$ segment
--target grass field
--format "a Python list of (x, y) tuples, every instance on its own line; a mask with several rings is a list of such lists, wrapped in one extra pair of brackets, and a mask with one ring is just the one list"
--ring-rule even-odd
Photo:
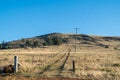
[[(19, 57), (19, 61), (20, 65), (18, 73), (15, 75), (20, 76), (31, 78), (31, 80), (37, 80), (37, 78), (66, 78), (64, 77), (69, 78), (86, 79), (93, 80), (91, 79), (100, 80), (119, 80), (120, 78), (120, 51), (114, 48), (113, 42), (109, 48), (105, 48), (97, 46), (85, 45), (77, 45), (77, 51), (78, 52), (74, 53), (74, 46), (69, 45), (53, 46), (42, 48), (37, 48), (31, 49), (33, 48), (23, 49), (19, 49), (1, 50), (0, 53), (0, 64), (1, 69), (2, 67), (13, 63), (14, 56), (16, 55)], [(8, 79), (7, 78), (9, 77), (4, 77), (4, 79), (2, 80), (18, 80), (15, 76)], [(75, 60), (75, 73), (73, 73), (72, 61)], [(105, 44), (110, 44), (108, 43), (107, 43)], [(25, 79), (23, 80), (28, 80), (26, 79)]]

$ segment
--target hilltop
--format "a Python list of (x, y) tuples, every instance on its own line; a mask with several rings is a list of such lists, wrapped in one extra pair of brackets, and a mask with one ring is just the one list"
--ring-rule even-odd
[(8, 49), (23, 48), (29, 48), (27, 47), (34, 48), (40, 48), (42, 47), (55, 45), (68, 44), (74, 45), (75, 44), (75, 40), (76, 38), (76, 43), (79, 44), (85, 45), (88, 46), (97, 46), (107, 48), (112, 47), (117, 48), (115, 47), (119, 47), (119, 45), (120, 37), (109, 37), (97, 36), (93, 36), (82, 34), (76, 34), (78, 35), (73, 34), (69, 34), (55, 33), (51, 33), (49, 34), (48, 34), (37, 36), (30, 38), (24, 38), (19, 40), (8, 42), (4, 43), (6, 42), (0, 44), (0, 49)]

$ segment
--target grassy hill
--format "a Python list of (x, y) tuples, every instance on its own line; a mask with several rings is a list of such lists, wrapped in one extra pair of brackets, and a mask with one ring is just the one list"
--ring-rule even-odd
[(69, 44), (73, 44), (74, 46), (75, 40), (76, 38), (77, 44), (92, 45), (98, 46), (102, 47), (107, 48), (112, 45), (117, 46), (119, 45), (115, 44), (111, 44), (110, 42), (118, 42), (120, 41), (120, 37), (106, 37), (96, 36), (92, 36), (81, 34), (76, 35), (74, 34), (70, 34), (54, 33), (49, 33), (51, 34), (47, 34), (43, 35), (30, 38), (22, 38), (24, 39), (8, 42), (4, 43), (6, 42), (4, 42), (0, 44), (0, 49), (8, 49), (21, 48), (25, 48), (29, 47), (32, 48), (41, 47), (54, 45)]

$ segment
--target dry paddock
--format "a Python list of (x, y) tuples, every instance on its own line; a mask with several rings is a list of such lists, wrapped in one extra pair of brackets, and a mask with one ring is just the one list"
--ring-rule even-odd
[[(47, 53), (35, 50), (12, 50), (0, 51), (0, 67), (11, 64), (13, 64), (13, 60), (14, 56), (15, 55), (19, 56), (19, 63), (22, 65), (19, 70), (19, 73), (25, 76), (26, 74), (27, 76), (27, 78), (19, 75), (17, 76), (12, 76), (0, 77), (1, 78), (0, 80), (39, 80), (78, 80), (109, 80), (119, 80), (120, 78), (120, 50), (116, 50), (112, 48), (107, 49), (98, 47), (87, 47), (83, 48), (82, 46), (79, 51), (78, 49), (76, 54), (74, 54), (73, 50), (69, 52), (69, 50), (56, 52), (49, 52)], [(72, 67), (72, 60), (75, 60), (76, 67), (76, 71), (74, 75), (73, 76)], [(59, 77), (68, 77), (66, 78), (57, 78)], [(41, 76), (37, 78), (36, 75), (37, 75)], [(52, 77), (57, 77), (55, 78), (50, 78)], [(44, 78), (44, 77), (48, 77), (49, 78)], [(70, 53), (70, 55), (67, 54)]]

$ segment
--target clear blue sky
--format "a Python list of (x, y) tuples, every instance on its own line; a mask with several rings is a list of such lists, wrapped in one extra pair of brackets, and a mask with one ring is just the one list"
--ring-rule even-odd
[(84, 34), (88, 34), (112, 36), (120, 36), (120, 0), (0, 0), (0, 42), (4, 41), (8, 42), (7, 41), (17, 40), (23, 38), (27, 38), (40, 35), (49, 33), (53, 32), (68, 33), (74, 33), (75, 31), (73, 28), (77, 27), (81, 29), (78, 30), (79, 33)]

